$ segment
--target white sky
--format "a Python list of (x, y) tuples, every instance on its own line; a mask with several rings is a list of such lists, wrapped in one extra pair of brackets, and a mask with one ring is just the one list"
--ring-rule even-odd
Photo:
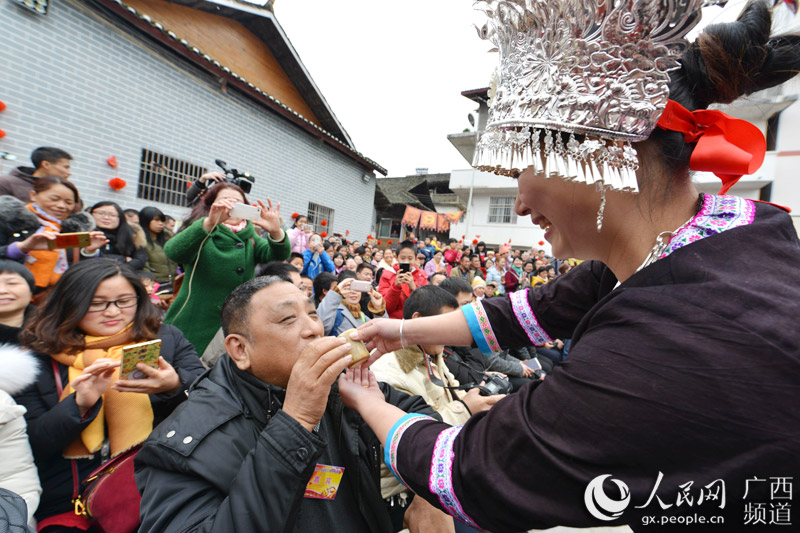
[[(479, 38), (473, 25), (484, 23), (482, 14), (474, 10), (472, 0), (346, 0), (276, 0), (274, 9), (276, 16), (320, 90), (360, 151), (386, 168), (391, 177), (413, 174), (417, 167), (427, 167), (431, 173), (469, 167), (468, 163), (447, 140), (447, 134), (460, 132), (470, 126), (466, 116), (478, 106), (461, 95), (460, 91), (486, 87), (497, 60), (496, 54), (488, 52), (492, 44)], [(702, 24), (733, 20), (745, 4), (745, 0), (731, 0), (724, 9), (714, 7), (705, 9)]]
[(488, 86), (497, 55), (487, 53), (492, 44), (479, 38), (472, 24), (482, 21), (480, 13), (473, 11), (471, 0), (409, 0), (401, 1), (371, 0), (277, 0), (274, 9), (276, 16), (320, 90), (352, 139), (358, 150), (387, 169), (390, 177), (414, 174), (416, 167), (427, 167), (431, 173), (469, 167), (468, 163), (447, 140), (446, 134), (460, 132), (470, 126), (467, 117), (478, 105), (460, 95), (461, 91)]

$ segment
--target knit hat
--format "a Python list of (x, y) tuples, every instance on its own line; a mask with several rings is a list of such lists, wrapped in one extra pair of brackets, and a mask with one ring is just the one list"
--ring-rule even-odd
[(472, 280), (472, 285), (473, 289), (481, 286), (485, 287), (486, 285), (485, 281), (480, 277), (475, 277), (473, 281)]

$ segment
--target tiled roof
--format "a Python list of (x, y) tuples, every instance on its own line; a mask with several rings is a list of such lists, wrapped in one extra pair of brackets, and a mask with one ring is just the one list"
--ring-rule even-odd
[(151, 28), (156, 30), (171, 43), (173, 48), (193, 57), (195, 62), (204, 63), (234, 84), (248, 92), (261, 97), (261, 101), (310, 132), (358, 160), (373, 170), (385, 175), (388, 171), (376, 162), (354, 149), (350, 145), (316, 124), (263, 90), (231, 70), (220, 62), (158, 22), (153, 20), (150, 16), (125, 3), (121, 0), (98, 0), (100, 4), (104, 5), (119, 13), (148, 24)]

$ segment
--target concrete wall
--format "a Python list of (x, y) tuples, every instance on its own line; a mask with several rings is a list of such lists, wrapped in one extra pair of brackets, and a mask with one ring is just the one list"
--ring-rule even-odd
[[(18, 156), (17, 162), (4, 162), (3, 174), (15, 165), (29, 165), (28, 157), (33, 148), (45, 145), (63, 148), (73, 155), (73, 179), (88, 205), (108, 198), (127, 208), (155, 205), (171, 215), (182, 218), (186, 209), (136, 199), (141, 151), (143, 147), (215, 170), (216, 157), (256, 177), (252, 197), (263, 199), (268, 195), (282, 203), (281, 212), (287, 222), (292, 212), (304, 213), (310, 201), (335, 209), (334, 225), (327, 232), (351, 230), (350, 237), (362, 240), (371, 230), (375, 180), (361, 181), (366, 169), (348, 157), (229, 88), (224, 94), (215, 80), (165, 50), (96, 13), (90, 3), (77, 0), (62, 0), (52, 3), (47, 16), (34, 15), (12, 2), (0, 2), (0, 98), (8, 107), (0, 116), (0, 126), (8, 135), (0, 141), (0, 150)], [(105, 161), (114, 154), (119, 162), (119, 176), (129, 183), (121, 192), (112, 191), (107, 182), (115, 174)]]

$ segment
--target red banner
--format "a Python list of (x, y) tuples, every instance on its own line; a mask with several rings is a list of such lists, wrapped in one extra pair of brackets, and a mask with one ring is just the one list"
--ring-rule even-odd
[(401, 223), (407, 226), (416, 228), (418, 224), (420, 217), (422, 213), (422, 210), (409, 206), (407, 206)]
[(464, 211), (459, 211), (455, 212), (445, 213), (448, 219), (451, 224), (454, 224), (458, 223), (460, 219), (463, 212)]
[(442, 233), (449, 232), (450, 222), (449, 222), (447, 214), (443, 213), (437, 213), (437, 232)]
[(437, 221), (437, 213), (428, 211), (423, 211), (420, 219), (419, 228), (422, 230), (429, 230), (436, 231), (438, 226)]

